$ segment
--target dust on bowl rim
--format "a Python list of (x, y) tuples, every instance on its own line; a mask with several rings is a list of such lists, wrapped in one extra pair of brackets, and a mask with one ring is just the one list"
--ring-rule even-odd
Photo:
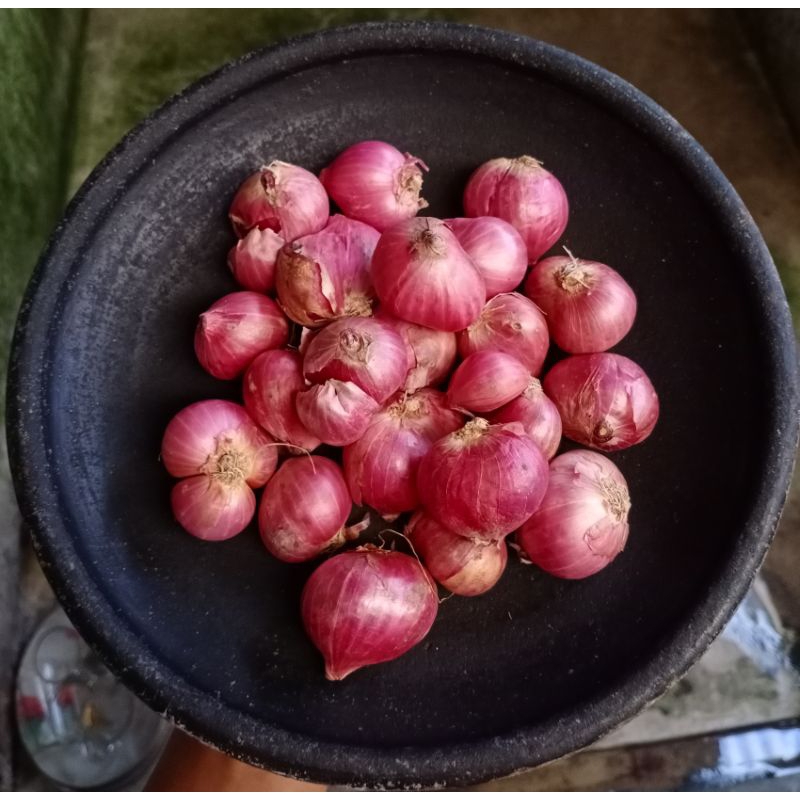
[[(764, 243), (738, 196), (705, 152), (666, 112), (621, 79), (565, 51), (519, 36), (467, 26), (427, 23), (361, 25), (312, 35), (243, 58), (195, 84), (143, 122), (98, 166), (71, 204), (30, 282), (17, 325), (8, 382), (8, 436), (17, 494), (44, 569), (74, 623), (118, 675), (146, 701), (195, 734), (226, 751), (279, 772), (328, 783), (391, 787), (471, 784), (542, 763), (589, 744), (663, 692), (710, 644), (745, 593), (773, 534), (787, 489), (797, 438), (797, 382), (794, 336), (782, 288)], [(651, 659), (567, 718), (555, 718), (488, 739), (458, 741), (438, 746), (377, 749), (316, 739), (267, 722), (224, 703), (175, 672), (117, 614), (73, 543), (64, 499), (59, 493), (59, 467), (50, 460), (47, 423), (58, 373), (50, 352), (70, 281), (79, 279), (75, 266), (94, 231), (147, 164), (191, 126), (255, 86), (275, 82), (292, 74), (362, 56), (404, 54), (460, 54), (473, 62), (501, 64), (512, 75), (536, 74), (590, 99), (645, 134), (680, 168), (748, 264), (754, 302), (761, 310), (760, 341), (768, 359), (770, 435), (763, 445), (764, 477), (731, 556), (705, 596)]]

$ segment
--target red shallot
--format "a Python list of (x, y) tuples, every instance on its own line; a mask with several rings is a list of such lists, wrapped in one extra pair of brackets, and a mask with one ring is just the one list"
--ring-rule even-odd
[(530, 372), (517, 358), (504, 352), (493, 350), (483, 350), (468, 356), (456, 369), (450, 381), (447, 396), (450, 407), (475, 412), (486, 412), (495, 410), (509, 402), (526, 389), (531, 377)]
[(238, 241), (228, 254), (228, 265), (236, 281), (245, 289), (256, 292), (267, 293), (274, 289), (276, 260), (280, 249), (284, 244), (283, 238), (270, 229), (262, 230), (254, 227), (246, 236)]
[(295, 403), (300, 421), (311, 434), (326, 444), (337, 446), (343, 446), (353, 443), (363, 435), (380, 406), (377, 401), (354, 383), (331, 379), (320, 385), (316, 385), (296, 394)]

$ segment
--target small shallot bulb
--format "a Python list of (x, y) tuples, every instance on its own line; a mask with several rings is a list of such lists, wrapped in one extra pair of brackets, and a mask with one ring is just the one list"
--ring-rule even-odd
[(446, 220), (446, 224), (452, 229), (462, 247), (478, 269), (485, 281), (487, 299), (499, 294), (512, 291), (523, 281), (528, 263), (526, 246), (520, 235), (511, 224), (496, 217), (457, 218)]
[(494, 216), (509, 222), (520, 234), (526, 245), (529, 262), (534, 262), (556, 243), (566, 228), (569, 212), (567, 196), (561, 183), (534, 158), (526, 155), (516, 158), (496, 158), (485, 163), (477, 169), (469, 179), (464, 195), (464, 208), (468, 217)]
[(171, 499), (173, 511), (179, 523), (192, 535), (205, 540), (222, 540), (236, 535), (248, 525), (255, 510), (255, 497), (252, 489), (262, 486), (273, 474), (277, 461), (277, 452), (269, 437), (256, 426), (243, 407), (231, 402), (220, 400), (206, 400), (189, 405), (176, 414), (167, 426), (162, 441), (161, 458), (169, 474), (182, 479), (173, 489)]
[(636, 315), (637, 302), (633, 291), (620, 274), (605, 264), (576, 258), (569, 252), (565, 256), (560, 255), (543, 259), (532, 270), (525, 284), (525, 293), (546, 313), (549, 330), (556, 344), (565, 352), (578, 354), (601, 352), (613, 347), (630, 331)]
[(516, 357), (500, 351), (486, 350), (470, 354), (457, 368), (450, 381), (447, 396), (449, 404), (454, 408), (475, 412), (488, 412), (499, 408), (512, 400), (524, 391), (531, 378), (530, 372)]
[(276, 303), (266, 296), (253, 292), (234, 292), (221, 298), (200, 316), (195, 334), (194, 345), (197, 357), (202, 367), (217, 379), (228, 380), (238, 377), (260, 352), (282, 347), (287, 344), (289, 336), (288, 322)]
[(280, 443), (291, 445), (310, 451), (319, 446), (320, 440), (309, 432), (301, 422), (296, 410), (295, 401), (298, 393), (307, 389), (302, 373), (302, 358), (299, 353), (288, 350), (269, 350), (256, 357), (245, 374), (243, 381), (243, 396), (245, 406), (254, 420)]
[(484, 279), (447, 225), (438, 219), (426, 217), (417, 217), (394, 225), (383, 233), (374, 252), (371, 266), (373, 282), (379, 299), (387, 311), (399, 318), (441, 331), (459, 331), (473, 323), (478, 317), (485, 302), (486, 294)]
[(229, 213), (230, 219), (237, 236), (242, 237), (252, 228), (269, 229), (279, 234), (287, 242), (322, 229), (328, 221), (329, 211), (329, 200), (324, 188), (317, 177), (301, 167), (279, 161), (273, 161), (245, 180), (234, 196)]
[(280, 249), (284, 244), (283, 238), (270, 229), (262, 230), (254, 227), (246, 236), (238, 241), (228, 254), (228, 265), (237, 283), (245, 289), (256, 292), (265, 293), (271, 292), (275, 286), (275, 278), (276, 260)]
[(580, 444), (604, 451), (620, 450), (642, 442), (652, 433), (659, 415), (659, 403), (657, 395), (648, 377), (636, 363), (624, 356), (608, 353), (571, 356), (557, 363), (546, 376), (543, 383), (545, 391), (555, 404), (562, 419), (564, 435)]
[(381, 231), (400, 221), (413, 217), (429, 204), (420, 197), (424, 171), (428, 169), (423, 161), (384, 142), (378, 141), (364, 141), (346, 148), (320, 175), (320, 179), (331, 197), (347, 217), (363, 222)]
[(313, 337), (305, 353), (303, 365), (305, 377), (310, 381), (317, 383), (330, 379), (353, 382), (381, 404), (404, 383), (408, 367), (408, 357), (406, 345), (400, 335), (388, 325), (372, 317), (345, 317), (329, 324)]
[(344, 449), (343, 461), (345, 474), (353, 501), (359, 505), (368, 504), (384, 516), (392, 516), (416, 508), (419, 502), (416, 486), (416, 472), (420, 461), (438, 439), (460, 428), (463, 423), (462, 416), (446, 407), (444, 395), (432, 389), (421, 389), (410, 396), (402, 392), (375, 415), (365, 433), (358, 441)]
[(416, 513), (406, 528), (406, 532), (415, 550), (434, 579), (450, 592), (463, 596), (475, 596), (485, 593), (495, 585), (504, 571), (507, 561), (507, 547), (504, 539), (488, 540), (461, 536), (446, 529), (432, 518), (422, 513)]
[(281, 306), (292, 320), (307, 327), (317, 327), (335, 318), (347, 315), (367, 315), (371, 313), (371, 305), (374, 294), (369, 269), (370, 259), (381, 234), (366, 224), (335, 214), (323, 230), (300, 238), (284, 246), (278, 255), (276, 285)]
[(489, 421), (495, 424), (518, 422), (522, 424), (526, 434), (534, 441), (548, 460), (553, 458), (560, 443), (562, 432), (562, 422), (556, 406), (545, 394), (538, 378), (531, 378), (525, 391), (517, 397), (488, 416)]
[(271, 554), (283, 561), (293, 563), (305, 561), (341, 546), (351, 535), (345, 524), (351, 510), (351, 500), (340, 468), (335, 462), (320, 456), (301, 456), (285, 461), (267, 485), (259, 505), (258, 524), (262, 541)]
[(547, 486), (548, 470), (547, 462), (539, 449), (524, 432), (519, 424), (492, 425), (484, 419), (476, 418), (457, 431), (437, 441), (419, 465), (417, 479), (418, 492), (423, 506), (428, 514), (449, 530), (469, 538), (500, 539), (515, 530), (538, 508)]
[(366, 431), (374, 415), (380, 407), (378, 402), (354, 383), (330, 379), (320, 385), (316, 385), (297, 393), (295, 400), (296, 409), (301, 422), (310, 433), (324, 443), (335, 446), (344, 446), (357, 441)]
[(558, 457), (551, 462), (548, 488), (540, 507), (516, 534), (519, 545), (532, 562), (544, 570), (560, 578), (578, 579), (590, 576), (607, 566), (624, 548), (629, 533), (628, 516), (631, 505), (627, 484), (622, 474), (608, 458), (590, 451), (573, 450)]
[(548, 324), (544, 316), (534, 303), (519, 293), (514, 292), (496, 295), (486, 303), (477, 320), (465, 330), (458, 334), (458, 345), (461, 356), (466, 357), (475, 352), (486, 350), (497, 350), (511, 354), (524, 364), (533, 375), (538, 375), (546, 357), (549, 345)]
[(396, 318), (379, 308), (375, 317), (387, 324), (400, 334), (406, 343), (409, 354), (409, 367), (403, 388), (410, 393), (424, 387), (439, 385), (453, 368), (457, 353), (456, 333), (439, 331)]
[(401, 553), (365, 545), (354, 550), (338, 554), (322, 563), (312, 574), (304, 589), (301, 601), (303, 622), (308, 635), (324, 657), (326, 677), (330, 680), (341, 680), (359, 668), (396, 659), (420, 642), (429, 632), (438, 611), (438, 597), (433, 580), (415, 558)]

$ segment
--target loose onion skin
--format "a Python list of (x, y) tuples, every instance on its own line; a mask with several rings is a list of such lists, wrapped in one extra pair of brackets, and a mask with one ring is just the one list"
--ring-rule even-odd
[(566, 228), (569, 212), (567, 196), (561, 183), (534, 158), (526, 155), (516, 158), (496, 158), (485, 163), (477, 169), (469, 179), (464, 195), (464, 207), (468, 217), (495, 216), (510, 223), (520, 234), (526, 245), (529, 262), (533, 263), (556, 243)]
[(451, 378), (447, 394), (447, 399), (451, 407), (480, 413), (496, 410), (523, 392), (530, 381), (531, 376), (527, 368), (515, 357), (500, 351), (487, 350), (474, 353), (466, 358), (457, 368)]
[(545, 392), (554, 402), (562, 419), (564, 435), (582, 445), (609, 452), (623, 449), (642, 442), (652, 433), (659, 416), (659, 404), (658, 397), (648, 377), (636, 363), (623, 356), (610, 353), (571, 356), (557, 363), (546, 376), (543, 384)]
[(252, 489), (263, 485), (274, 473), (277, 461), (277, 452), (268, 436), (259, 429), (240, 405), (223, 400), (208, 400), (195, 403), (179, 411), (168, 424), (162, 441), (161, 454), (164, 465), (173, 476), (183, 478), (171, 491), (171, 505), (176, 519), (192, 535), (205, 540), (223, 540), (238, 534), (248, 525), (255, 511), (255, 498)]
[(373, 281), (378, 298), (387, 311), (396, 317), (437, 330), (455, 332), (467, 327), (477, 319), (485, 302), (486, 292), (484, 280), (448, 226), (440, 220), (427, 217), (417, 217), (394, 225), (382, 234), (374, 253), (371, 266)]
[(435, 386), (442, 382), (449, 373), (455, 361), (457, 353), (456, 335), (451, 332), (439, 331), (396, 318), (380, 307), (374, 317), (392, 327), (405, 341), (409, 352), (408, 358), (409, 366), (403, 388), (410, 393), (428, 386)]
[(389, 326), (373, 318), (348, 317), (330, 323), (315, 336), (309, 344), (304, 357), (304, 374), (308, 380), (316, 383), (331, 379), (353, 382), (381, 404), (403, 384), (408, 367), (406, 346), (401, 337)]
[(478, 269), (485, 281), (487, 299), (499, 294), (513, 291), (523, 281), (528, 263), (525, 243), (514, 227), (507, 222), (496, 217), (482, 217), (449, 219), (444, 221), (453, 231), (462, 247)]
[(330, 680), (341, 680), (358, 669), (398, 658), (417, 644), (426, 636), (434, 621), (438, 610), (438, 596), (432, 579), (415, 558), (395, 551), (382, 550), (369, 545), (338, 554), (322, 563), (310, 577), (304, 589), (301, 602), (303, 622), (308, 635), (324, 657), (326, 677)]
[(310, 433), (326, 444), (337, 446), (343, 446), (351, 444), (363, 436), (380, 405), (373, 398), (353, 383), (331, 379), (321, 385), (317, 385), (297, 394), (295, 400), (296, 409), (301, 422)]
[(200, 316), (195, 334), (194, 344), (197, 357), (202, 367), (214, 377), (224, 380), (230, 380), (239, 376), (260, 352), (285, 346), (289, 337), (288, 322), (276, 304), (269, 298), (257, 293), (244, 291), (229, 294), (221, 298)]
[(619, 273), (603, 263), (580, 259), (568, 254), (544, 259), (533, 268), (525, 284), (525, 292), (546, 314), (549, 329), (556, 344), (567, 353), (578, 354), (600, 352), (613, 347), (629, 332), (635, 320), (637, 305), (635, 294)]
[(477, 320), (465, 330), (458, 334), (458, 345), (461, 356), (465, 358), (473, 353), (488, 350), (496, 350), (507, 353), (515, 357), (526, 366), (532, 375), (539, 375), (546, 357), (549, 345), (548, 324), (544, 316), (534, 303), (519, 293), (514, 292), (497, 295), (488, 301)]
[(243, 181), (234, 197), (228, 214), (235, 232), (241, 239), (251, 228), (269, 229), (279, 234), (287, 242), (322, 229), (328, 220), (330, 206), (326, 191), (317, 177), (301, 167), (279, 161), (273, 161)]
[(447, 408), (444, 395), (426, 387), (409, 396), (402, 391), (374, 416), (364, 435), (357, 442), (344, 448), (343, 461), (345, 475), (352, 499), (358, 505), (367, 504), (386, 517), (415, 509), (419, 502), (416, 487), (416, 473), (420, 461), (438, 439), (460, 428), (463, 422), (462, 415)]
[(405, 531), (417, 553), (434, 579), (450, 592), (463, 596), (477, 596), (490, 590), (500, 579), (507, 563), (507, 547), (504, 540), (485, 540), (461, 536), (446, 529), (432, 518), (422, 513), (416, 513)]
[(285, 242), (283, 238), (270, 229), (262, 230), (253, 227), (228, 253), (228, 265), (236, 281), (246, 290), (263, 293), (270, 293), (275, 288), (275, 270), (278, 253)]
[(285, 461), (267, 485), (260, 503), (258, 519), (260, 535), (265, 546), (276, 558), (291, 563), (306, 561), (344, 544), (348, 537), (344, 526), (351, 509), (351, 502), (341, 469), (335, 462), (320, 456), (302, 456)]
[(306, 429), (298, 416), (295, 404), (297, 393), (307, 389), (302, 372), (302, 358), (299, 353), (288, 350), (268, 350), (256, 357), (245, 373), (243, 384), (243, 395), (245, 407), (254, 420), (279, 442), (311, 451), (320, 445), (320, 440)]
[(609, 564), (624, 548), (629, 532), (628, 517), (630, 502), (627, 484), (622, 474), (610, 460), (600, 454), (584, 450), (573, 450), (558, 457), (551, 462), (548, 488), (540, 507), (521, 528), (517, 536), (519, 544), (533, 563), (555, 576), (570, 579), (580, 579), (594, 574)]
[(521, 423), (526, 433), (540, 449), (547, 460), (551, 460), (559, 447), (562, 433), (562, 422), (555, 404), (547, 397), (538, 379), (532, 377), (525, 391), (517, 397), (488, 416), (489, 421), (494, 424)]
[(415, 216), (419, 210), (429, 205), (420, 196), (424, 173), (428, 168), (421, 160), (407, 153), (402, 153), (393, 146), (381, 141), (364, 141), (348, 147), (326, 168), (321, 171), (320, 178), (326, 190), (346, 216), (365, 223), (381, 231), (398, 222)]
[(418, 469), (417, 486), (422, 504), (427, 513), (446, 528), (463, 536), (499, 540), (519, 527), (538, 507), (546, 489), (548, 473), (547, 461), (519, 424), (491, 425), (484, 419), (475, 418), (458, 431), (437, 441), (422, 461)]
[(370, 260), (380, 235), (376, 230), (365, 224), (339, 215), (334, 215), (323, 230), (300, 238), (284, 246), (277, 257), (276, 286), (281, 306), (291, 319), (305, 327), (318, 327), (340, 316), (370, 315), (374, 295), (369, 268)]

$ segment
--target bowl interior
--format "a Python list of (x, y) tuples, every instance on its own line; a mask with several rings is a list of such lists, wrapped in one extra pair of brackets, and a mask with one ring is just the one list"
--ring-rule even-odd
[[(332, 747), (358, 747), (386, 753), (398, 747), (439, 748), (507, 736), (520, 729), (550, 732), (547, 745), (529, 739), (530, 763), (552, 749), (558, 725), (586, 714), (596, 700), (619, 694), (620, 717), (636, 677), (673, 637), (729, 564), (751, 508), (763, 463), (765, 355), (745, 257), (689, 175), (636, 125), (605, 104), (538, 71), (459, 52), (386, 52), (315, 64), (255, 83), (208, 108), (153, 146), (135, 170), (116, 176), (125, 189), (93, 213), (93, 220), (56, 303), (42, 388), (47, 413), (43, 421), (60, 511), (77, 558), (115, 613), (157, 663), (220, 708), (219, 739), (236, 748), (235, 719)], [(238, 384), (219, 382), (204, 374), (193, 356), (192, 335), (197, 313), (234, 286), (224, 262), (233, 238), (225, 213), (239, 181), (260, 165), (276, 157), (318, 170), (347, 144), (367, 138), (384, 139), (423, 158), (431, 168), (423, 189), (433, 217), (459, 216), (461, 190), (472, 169), (494, 155), (533, 154), (561, 179), (570, 198), (571, 216), (563, 241), (574, 253), (611, 264), (625, 276), (639, 297), (639, 316), (632, 332), (616, 349), (644, 366), (661, 396), (661, 420), (647, 443), (611, 457), (628, 479), (633, 502), (630, 541), (624, 553), (603, 573), (582, 582), (559, 581), (513, 559), (499, 585), (483, 598), (447, 600), (427, 641), (397, 661), (361, 671), (339, 684), (325, 681), (320, 658), (300, 627), (299, 594), (312, 566), (287, 566), (267, 556), (254, 527), (227, 543), (205, 544), (183, 533), (169, 512), (170, 480), (159, 461), (160, 436), (172, 414), (202, 397), (239, 398)], [(570, 733), (554, 746), (563, 753), (578, 744)], [(255, 756), (271, 763), (267, 733)], [(179, 718), (188, 711), (166, 702)], [(640, 702), (650, 689), (637, 687)]]

